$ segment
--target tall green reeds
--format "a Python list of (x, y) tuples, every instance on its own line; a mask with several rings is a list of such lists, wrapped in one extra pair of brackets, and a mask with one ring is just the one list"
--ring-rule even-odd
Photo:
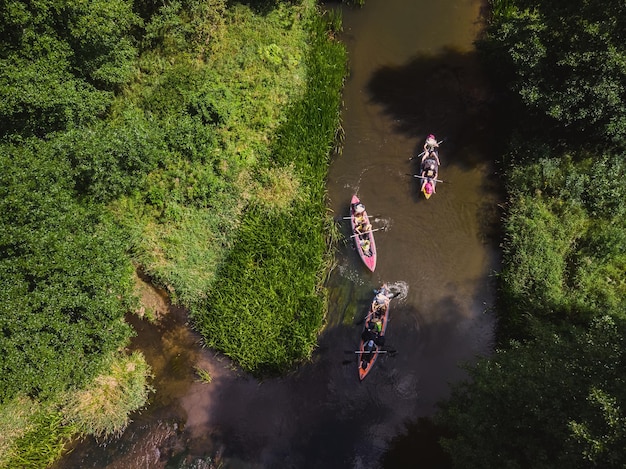
[(300, 193), (286, 210), (269, 211), (252, 202), (247, 210), (237, 235), (238, 241), (229, 254), (207, 299), (194, 305), (192, 313), (198, 328), (210, 346), (220, 349), (248, 371), (259, 373), (283, 371), (297, 361), (307, 358), (314, 348), (326, 309), (325, 292), (321, 287), (331, 261), (329, 246), (333, 230), (325, 205), (325, 182), (330, 152), (333, 146), (340, 119), (339, 108), (346, 61), (345, 48), (329, 39), (324, 18), (315, 18), (311, 38), (311, 49), (307, 57), (309, 79), (304, 97), (289, 110), (285, 123), (277, 131), (272, 153), (277, 168), (293, 166), (301, 181)]
[[(27, 469), (38, 469), (47, 467), (60, 457), (75, 431), (71, 425), (63, 425), (63, 415), (51, 405), (39, 405), (33, 402), (26, 404), (22, 401), (16, 409), (21, 410), (28, 409), (32, 412), (24, 419), (20, 418), (14, 423), (24, 425), (17, 430), (22, 431), (22, 435), (14, 439), (9, 436), (6, 444), (0, 445), (0, 467), (10, 469), (14, 468)], [(0, 413), (4, 415), (4, 409)], [(4, 435), (0, 440), (4, 439)]]

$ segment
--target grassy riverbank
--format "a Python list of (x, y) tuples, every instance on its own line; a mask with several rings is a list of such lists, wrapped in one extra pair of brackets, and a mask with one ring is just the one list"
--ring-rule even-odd
[[(310, 355), (323, 322), (326, 296), (322, 287), (330, 262), (335, 227), (326, 212), (324, 184), (329, 155), (338, 130), (341, 89), (346, 71), (346, 53), (330, 31), (337, 20), (321, 14), (313, 0), (286, 3), (228, 4), (222, 0), (182, 2), (152, 7), (120, 2), (108, 6), (106, 0), (88, 9), (70, 6), (48, 9), (26, 4), (4, 12), (3, 32), (20, 30), (33, 33), (4, 35), (2, 128), (2, 220), (7, 229), (1, 236), (3, 296), (1, 348), (3, 390), (0, 396), (0, 467), (44, 467), (59, 456), (65, 442), (75, 434), (112, 435), (127, 426), (129, 414), (146, 403), (150, 371), (140, 354), (127, 358), (123, 352), (133, 331), (122, 321), (126, 312), (140, 307), (132, 290), (134, 266), (167, 290), (175, 303), (187, 306), (206, 343), (223, 351), (248, 371), (258, 373), (282, 371)], [(30, 44), (28, 38), (46, 42), (46, 47)]]
[[(196, 61), (197, 48), (162, 70), (124, 102), (160, 103), (152, 115), (162, 122), (161, 129), (173, 124), (177, 139), (185, 138), (183, 148), (193, 148), (192, 155), (175, 153), (165, 166), (150, 173), (145, 191), (116, 201), (117, 214), (135, 235), (134, 257), (148, 275), (168, 289), (174, 302), (190, 307), (195, 326), (209, 345), (225, 352), (246, 370), (254, 372), (283, 370), (311, 353), (325, 312), (325, 295), (321, 287), (331, 259), (328, 249), (334, 228), (326, 213), (324, 185), (329, 155), (339, 126), (339, 108), (342, 84), (346, 71), (346, 52), (332, 37), (327, 17), (320, 16), (312, 1), (288, 7), (283, 4), (258, 16), (247, 6), (234, 5), (227, 15), (217, 43), (209, 47), (202, 63)], [(205, 93), (211, 96), (210, 108), (198, 112), (212, 121), (201, 129), (208, 141), (199, 141), (193, 125), (184, 122), (189, 108), (198, 109), (197, 98)], [(181, 114), (174, 124), (171, 117)]]
[(277, 130), (278, 137), (271, 145), (272, 158), (265, 168), (276, 180), (267, 180), (271, 193), (250, 201), (237, 233), (236, 242), (218, 273), (218, 279), (206, 300), (192, 303), (192, 314), (199, 329), (209, 345), (225, 352), (247, 370), (255, 372), (285, 370), (295, 361), (308, 357), (315, 345), (326, 308), (326, 298), (322, 285), (332, 261), (332, 239), (336, 229), (327, 214), (325, 184), (328, 161), (339, 125), (339, 108), (343, 79), (345, 75), (345, 51), (339, 44), (329, 40), (324, 22), (316, 20), (311, 38), (311, 50), (306, 60), (308, 75), (307, 89), (302, 99), (288, 110), (285, 122)]

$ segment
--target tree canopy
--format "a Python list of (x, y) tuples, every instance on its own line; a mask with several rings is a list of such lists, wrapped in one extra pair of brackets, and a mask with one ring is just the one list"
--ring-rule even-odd
[(124, 315), (131, 305), (129, 301), (131, 289), (129, 282), (132, 267), (125, 253), (127, 241), (93, 208), (79, 204), (72, 197), (67, 165), (46, 155), (50, 150), (44, 143), (33, 142), (33, 146), (2, 146), (0, 153), (0, 222), (4, 228), (0, 232), (0, 320), (0, 404), (20, 392), (36, 398), (46, 398), (72, 386), (80, 385), (99, 371), (100, 362), (130, 337), (131, 329), (124, 321)]
[(486, 35), (479, 43), (480, 48), (488, 54), (490, 64), (496, 73), (504, 72), (510, 81), (511, 88), (528, 107), (542, 114), (562, 127), (570, 128), (574, 132), (581, 132), (594, 141), (610, 141), (623, 145), (626, 141), (626, 36), (626, 4), (620, 0), (581, 0), (563, 1), (520, 0), (512, 2), (495, 1), (495, 15), (486, 30)]
[(454, 461), (455, 467), (488, 469), (523, 468), (551, 469), (556, 468), (622, 468), (626, 463), (626, 415), (623, 410), (626, 404), (624, 336), (624, 324), (615, 322), (607, 316), (596, 320), (589, 330), (568, 327), (562, 331), (543, 330), (536, 339), (523, 344), (514, 342), (510, 348), (499, 350), (491, 359), (484, 359), (469, 370), (472, 383), (459, 384), (438, 415), (438, 422), (456, 435), (443, 440), (443, 445)]
[(87, 124), (104, 115), (113, 98), (112, 92), (128, 81), (136, 70), (137, 48), (132, 34), (133, 28), (141, 24), (141, 19), (133, 12), (131, 0), (83, 0), (79, 1), (43, 0), (32, 1), (10, 0), (0, 4), (0, 94), (0, 136), (16, 133), (43, 136), (51, 132)]

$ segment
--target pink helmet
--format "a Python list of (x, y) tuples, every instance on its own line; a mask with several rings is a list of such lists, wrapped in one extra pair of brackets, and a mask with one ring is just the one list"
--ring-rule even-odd
[(424, 190), (426, 194), (431, 194), (433, 190), (432, 187), (431, 183), (429, 180), (425, 185)]
[(427, 138), (428, 139), (435, 139), (435, 136), (433, 134), (429, 134)]

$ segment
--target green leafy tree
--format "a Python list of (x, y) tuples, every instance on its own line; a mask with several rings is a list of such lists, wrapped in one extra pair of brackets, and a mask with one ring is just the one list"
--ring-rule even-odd
[(76, 191), (82, 195), (90, 196), (94, 201), (107, 202), (119, 196), (141, 188), (145, 177), (164, 160), (167, 154), (162, 132), (158, 126), (145, 118), (142, 111), (130, 108), (117, 118), (98, 122), (88, 128), (74, 129), (66, 132), (54, 140), (54, 147), (72, 164), (72, 171), (68, 173), (68, 177), (74, 176)]
[(40, 0), (29, 2), (17, 0), (9, 0), (0, 4), (0, 134), (18, 133), (41, 136), (56, 131), (83, 125), (92, 121), (106, 112), (113, 96), (111, 92), (130, 80), (134, 73), (137, 51), (132, 34), (134, 28), (141, 24), (141, 20), (132, 10), (132, 2), (125, 0), (84, 0), (69, 2), (58, 0)]
[(132, 33), (134, 28), (142, 25), (142, 21), (133, 11), (133, 2), (126, 0), (82, 0), (68, 3), (71, 16), (67, 29), (69, 43), (75, 52), (75, 59), (74, 64), (84, 75), (87, 80), (105, 89), (113, 89), (119, 85), (126, 83), (136, 71), (136, 59), (138, 53)]
[(42, 137), (52, 132), (88, 124), (106, 112), (113, 96), (110, 92), (98, 90), (92, 85), (77, 77), (71, 71), (71, 52), (65, 44), (51, 37), (38, 37), (36, 47), (42, 51), (39, 55), (27, 54), (11, 51), (8, 55), (0, 57), (0, 135), (19, 133), (26, 136), (33, 135)]
[(2, 146), (0, 154), (0, 222), (4, 228), (0, 232), (0, 332), (0, 403), (21, 392), (42, 400), (72, 386), (78, 386), (98, 372), (102, 360), (120, 347), (130, 337), (131, 331), (123, 318), (130, 305), (131, 278), (132, 268), (125, 254), (126, 243), (123, 237), (92, 208), (82, 206), (75, 201), (70, 181), (65, 175), (71, 170), (62, 160), (55, 159), (49, 145), (41, 142), (18, 147)]
[(561, 126), (569, 128), (575, 132), (583, 132), (590, 138), (598, 140), (606, 139), (621, 143), (626, 141), (626, 24), (626, 4), (620, 0), (582, 0), (562, 1), (519, 0), (513, 1), (494, 1), (496, 14), (487, 29), (485, 38), (479, 42), (480, 48), (488, 54), (493, 70), (504, 74), (513, 89), (527, 106), (551, 118)]
[(542, 468), (623, 468), (626, 463), (626, 416), (623, 411), (626, 401), (625, 377), (623, 372), (626, 362), (624, 351), (623, 324), (617, 324), (607, 316), (596, 320), (587, 331), (568, 326), (562, 334), (544, 330), (537, 333), (537, 339), (524, 344), (514, 342), (508, 350), (499, 350), (491, 359), (483, 359), (469, 371), (471, 381), (456, 385), (449, 400), (443, 403), (436, 421), (454, 436), (442, 440), (442, 444), (453, 460), (455, 466), (463, 469)]

